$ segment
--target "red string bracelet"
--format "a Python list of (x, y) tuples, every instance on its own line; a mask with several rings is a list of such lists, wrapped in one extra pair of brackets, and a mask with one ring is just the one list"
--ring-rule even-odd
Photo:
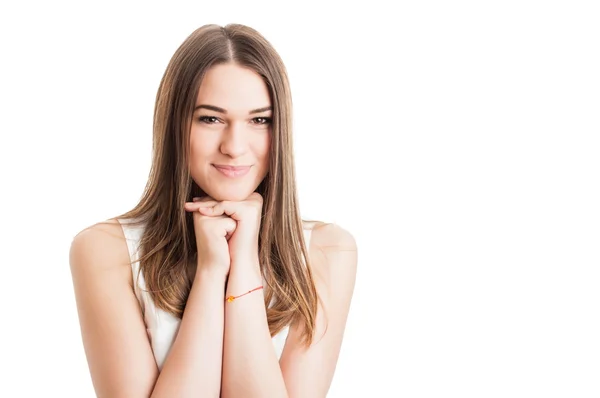
[(231, 302), (238, 298), (248, 294), (254, 291), (259, 290), (263, 288), (262, 284), (261, 286), (255, 288), (247, 292), (237, 296), (228, 296), (226, 299), (227, 302)]

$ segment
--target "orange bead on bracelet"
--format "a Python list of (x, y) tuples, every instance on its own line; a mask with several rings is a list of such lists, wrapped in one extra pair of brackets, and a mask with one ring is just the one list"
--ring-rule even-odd
[(248, 294), (254, 291), (258, 290), (263, 289), (263, 288), (262, 284), (261, 286), (255, 288), (247, 292), (237, 296), (228, 296), (226, 299), (227, 302), (231, 302), (238, 298)]

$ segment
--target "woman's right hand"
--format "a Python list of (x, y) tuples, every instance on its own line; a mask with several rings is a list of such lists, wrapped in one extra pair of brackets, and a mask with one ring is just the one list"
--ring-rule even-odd
[(198, 253), (197, 270), (212, 270), (228, 274), (230, 265), (230, 257), (229, 253), (228, 240), (235, 230), (237, 225), (236, 221), (226, 215), (216, 216), (207, 216), (202, 214), (197, 210), (201, 207), (211, 207), (219, 203), (208, 196), (203, 198), (193, 198), (193, 202), (185, 202), (185, 211), (192, 212), (197, 249)]

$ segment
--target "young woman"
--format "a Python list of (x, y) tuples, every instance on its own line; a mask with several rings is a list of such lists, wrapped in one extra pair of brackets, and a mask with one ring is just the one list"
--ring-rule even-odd
[(84, 346), (96, 394), (101, 397), (325, 397), (333, 378), (355, 282), (357, 253), (353, 236), (336, 224), (301, 221), (296, 191), (292, 141), (291, 96), (285, 67), (275, 50), (257, 31), (242, 25), (234, 24), (225, 26), (205, 25), (190, 35), (174, 54), (159, 86), (154, 116), (153, 160), (148, 183), (140, 202), (129, 212), (81, 231), (71, 242), (70, 262)]

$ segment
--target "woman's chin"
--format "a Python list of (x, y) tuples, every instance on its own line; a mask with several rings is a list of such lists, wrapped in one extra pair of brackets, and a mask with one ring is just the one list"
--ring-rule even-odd
[(223, 189), (223, 186), (219, 189), (205, 191), (212, 198), (217, 201), (243, 201), (247, 199), (255, 190), (226, 189)]

